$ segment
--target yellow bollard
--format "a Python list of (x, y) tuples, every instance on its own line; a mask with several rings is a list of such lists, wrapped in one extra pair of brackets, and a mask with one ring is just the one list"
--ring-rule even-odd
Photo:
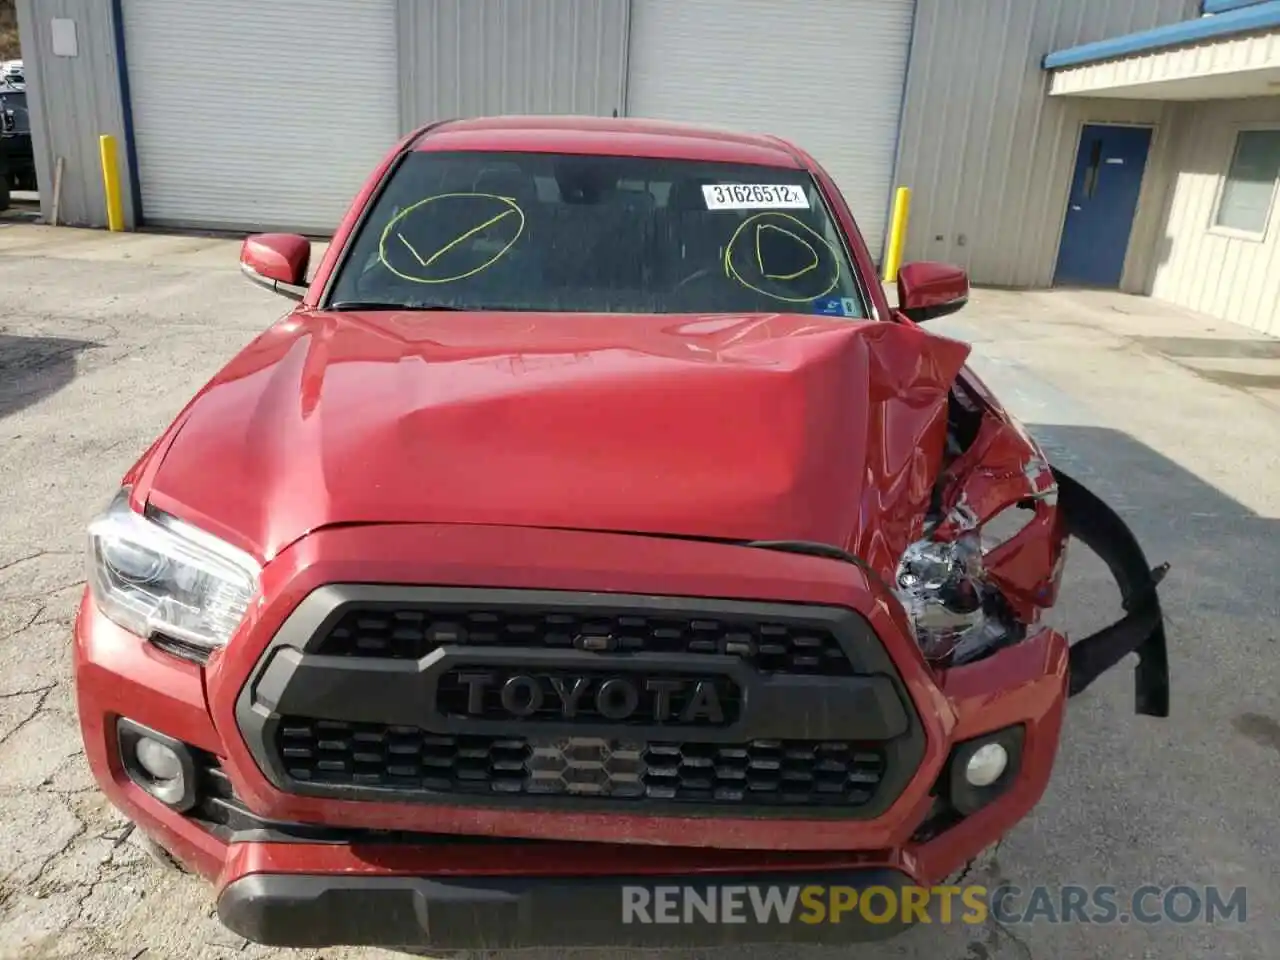
[(901, 265), (906, 236), (910, 208), (911, 192), (908, 187), (899, 187), (895, 195), (891, 224), (884, 264), (884, 283), (895, 283)]
[(99, 142), (108, 226), (110, 231), (119, 232), (124, 230), (124, 221), (118, 163), (116, 137), (109, 135), (100, 135)]

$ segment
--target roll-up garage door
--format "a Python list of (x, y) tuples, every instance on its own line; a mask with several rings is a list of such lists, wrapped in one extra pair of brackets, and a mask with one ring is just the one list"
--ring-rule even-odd
[(696, 122), (787, 137), (815, 156), (830, 172), (851, 206), (873, 255), (878, 258), (883, 246), (915, 0), (633, 0), (628, 72), (627, 111), (629, 115)]
[(143, 214), (147, 223), (230, 229), (283, 229), (325, 233), (335, 228), (358, 189), (399, 135), (394, 0), (123, 0), (125, 40)]

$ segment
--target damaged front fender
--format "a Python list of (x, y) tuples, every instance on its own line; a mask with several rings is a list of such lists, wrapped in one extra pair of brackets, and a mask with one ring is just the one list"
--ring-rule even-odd
[(1139, 659), (1135, 672), (1135, 709), (1138, 714), (1163, 718), (1169, 716), (1170, 686), (1166, 635), (1157, 587), (1167, 571), (1167, 563), (1152, 569), (1131, 530), (1111, 507), (1056, 466), (1052, 469), (1058, 486), (1058, 510), (1068, 533), (1086, 545), (1106, 563), (1121, 593), (1125, 616), (1115, 623), (1071, 645), (1069, 655), (1069, 694), (1073, 696), (1085, 691), (1100, 675), (1134, 652)]
[[(1115, 623), (1071, 645), (1069, 693), (1076, 696), (1131, 653), (1137, 653), (1136, 713), (1157, 717), (1168, 717), (1170, 692), (1166, 635), (1157, 589), (1168, 565), (1152, 568), (1131, 530), (1112, 508), (1062, 470), (1051, 465), (1035, 439), (967, 372), (953, 388), (948, 423), (949, 462), (939, 478), (927, 539), (911, 545), (899, 567), (897, 585), (925, 657), (944, 666), (974, 661), (1031, 632), (1045, 610), (1056, 604), (1070, 537), (1076, 539), (1104, 560), (1120, 592), (1125, 616)], [(1015, 532), (1001, 531), (1002, 520), (1019, 526)]]

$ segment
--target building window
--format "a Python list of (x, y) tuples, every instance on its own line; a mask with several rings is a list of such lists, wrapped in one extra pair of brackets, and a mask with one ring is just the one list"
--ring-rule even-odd
[(1219, 203), (1215, 221), (1217, 227), (1258, 235), (1265, 234), (1280, 174), (1280, 129), (1241, 131), (1237, 137), (1235, 149)]

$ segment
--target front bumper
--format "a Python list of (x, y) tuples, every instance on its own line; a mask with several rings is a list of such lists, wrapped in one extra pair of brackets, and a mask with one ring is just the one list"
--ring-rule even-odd
[[(798, 883), (858, 887), (879, 877), (893, 883), (936, 884), (997, 841), (1040, 800), (1052, 770), (1068, 688), (1067, 645), (1062, 635), (1046, 630), (981, 662), (930, 677), (907, 642), (885, 645), (917, 711), (923, 750), (889, 806), (864, 817), (812, 816), (803, 811), (767, 817), (726, 813), (697, 817), (675, 811), (527, 808), (498, 804), (409, 803), (396, 798), (318, 796), (292, 790), (259, 765), (238, 714), (248, 678), (256, 676), (270, 644), (305, 598), (332, 583), (448, 583), (477, 588), (496, 580), (517, 588), (604, 591), (622, 582), (639, 593), (749, 598), (784, 593), (799, 602), (868, 609), (857, 570), (825, 561), (703, 544), (653, 544), (647, 556), (594, 535), (472, 529), (351, 528), (317, 533), (270, 564), (263, 578), (266, 601), (239, 637), (204, 669), (167, 653), (103, 619), (87, 596), (76, 623), (75, 669), (79, 712), (90, 766), (110, 800), (177, 858), (216, 884), (225, 922), (254, 939), (311, 946), (313, 937), (405, 947), (395, 940), (415, 932), (414, 945), (484, 946), (500, 934), (526, 946), (551, 936), (529, 912), (570, 894), (582, 878), (598, 878), (606, 891), (627, 877), (688, 878), (795, 876)], [(121, 759), (115, 729), (122, 716), (178, 740), (211, 759), (232, 789), (236, 817), (216, 823), (198, 810), (180, 813), (157, 801), (132, 780)], [(955, 745), (1009, 726), (1021, 728), (1021, 762), (1008, 788), (980, 809), (960, 817), (937, 817), (941, 784)], [(701, 934), (684, 924), (630, 930), (584, 922), (573, 942), (631, 943), (736, 941), (734, 937), (822, 942), (878, 936), (891, 924), (862, 931), (849, 924), (793, 924), (780, 931), (721, 924)], [(879, 636), (901, 636), (886, 605), (873, 605), (870, 617)], [(363, 925), (356, 915), (371, 906), (388, 914), (379, 928)], [(450, 919), (460, 911), (490, 918), (478, 931)], [(707, 572), (721, 569), (725, 549), (737, 560), (732, 577)], [(424, 538), (446, 562), (421, 560)], [(474, 912), (457, 885), (482, 899)]]
[[(900, 801), (881, 818), (850, 823), (836, 819), (768, 821), (720, 817), (710, 820), (471, 809), (470, 830), (450, 808), (441, 819), (437, 807), (321, 799), (274, 793), (270, 805), (253, 799), (254, 783), (240, 776), (230, 762), (230, 750), (211, 718), (200, 668), (172, 657), (105, 619), (86, 597), (76, 623), (75, 668), (79, 714), (87, 756), (96, 778), (113, 803), (189, 866), (210, 880), (219, 880), (252, 849), (287, 850), (290, 867), (306, 872), (308, 863), (325, 862), (331, 870), (383, 869), (385, 858), (365, 859), (370, 845), (388, 836), (403, 854), (387, 872), (453, 873), (476, 864), (477, 846), (462, 841), (472, 836), (497, 843), (504, 852), (492, 869), (506, 874), (542, 869), (568, 874), (615, 869), (619, 855), (632, 864), (643, 859), (649, 869), (695, 873), (701, 870), (886, 866), (904, 869), (922, 883), (943, 878), (996, 840), (1035, 804), (1049, 780), (1065, 704), (1067, 650), (1062, 636), (1047, 631), (980, 664), (955, 670), (947, 677), (946, 698), (954, 717), (953, 735), (940, 745), (941, 761), (916, 775), (926, 781), (922, 803)], [(223, 829), (160, 804), (131, 780), (121, 760), (115, 728), (121, 716), (168, 735), (217, 760), (224, 779), (235, 787), (237, 809), (252, 812), (252, 819)], [(916, 831), (931, 811), (931, 789), (954, 742), (1020, 723), (1027, 735), (1018, 780), (1000, 799), (951, 828), (930, 837)], [(704, 845), (699, 827), (732, 834), (733, 844)], [(338, 851), (362, 850), (348, 862), (333, 860)], [(668, 839), (674, 821), (685, 833), (678, 843)]]
[[(404, 876), (365, 878), (319, 875), (251, 874), (222, 889), (216, 909), (227, 928), (254, 942), (271, 945), (322, 947), (334, 944), (459, 949), (505, 949), (538, 947), (681, 948), (743, 945), (754, 943), (834, 944), (889, 938), (906, 928), (903, 916), (884, 913), (886, 903), (900, 901), (909, 879), (900, 870), (868, 869), (804, 875), (802, 883), (792, 874), (727, 875), (692, 883), (684, 876), (615, 876), (574, 879), (476, 877), (436, 879)], [(858, 899), (873, 890), (880, 900), (872, 907), (857, 909)], [(756, 912), (773, 894), (778, 909)]]

